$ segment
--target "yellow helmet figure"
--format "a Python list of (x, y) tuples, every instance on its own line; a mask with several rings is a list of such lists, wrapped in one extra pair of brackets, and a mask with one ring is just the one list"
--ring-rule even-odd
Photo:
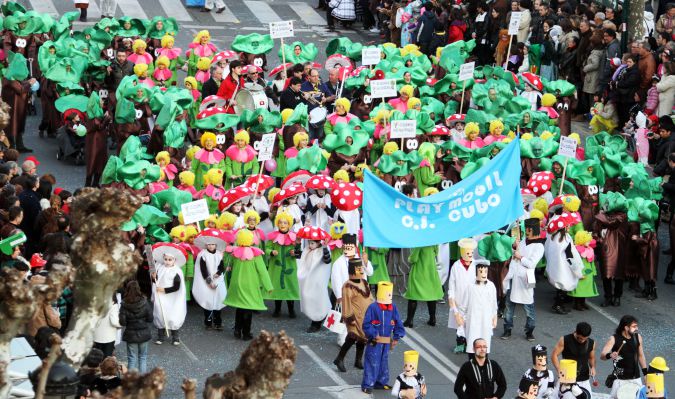
[(660, 371), (663, 372), (668, 371), (670, 370), (664, 358), (659, 356), (660, 357), (654, 357), (652, 361), (649, 364), (650, 367)]
[(384, 281), (379, 281), (377, 288), (377, 302), (383, 304), (391, 304), (393, 299), (393, 283)]
[(462, 258), (465, 262), (469, 262), (473, 260), (473, 253), (476, 247), (477, 247), (477, 243), (475, 239), (471, 238), (465, 238), (458, 241), (459, 251), (461, 260)]
[(572, 384), (576, 382), (577, 374), (577, 361), (569, 359), (563, 359), (560, 361), (559, 374), (559, 379), (560, 383), (567, 384)]
[(646, 394), (647, 398), (665, 398), (664, 383), (664, 375), (660, 373), (651, 373), (646, 375)]
[(405, 364), (414, 364), (416, 370), (419, 360), (419, 354), (417, 351), (411, 350), (409, 351), (405, 351), (403, 355), (404, 363)]

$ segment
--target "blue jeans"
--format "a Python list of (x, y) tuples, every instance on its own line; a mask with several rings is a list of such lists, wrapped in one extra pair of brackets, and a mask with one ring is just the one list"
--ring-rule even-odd
[(142, 343), (127, 343), (128, 370), (137, 369), (141, 373), (146, 373), (147, 369), (147, 364), (148, 342)]
[[(511, 302), (510, 297), (510, 290), (506, 292), (506, 306), (504, 318), (504, 331), (513, 329), (513, 317), (516, 303)], [(534, 331), (536, 318), (535, 317), (535, 307), (534, 303), (530, 304), (523, 304), (524, 309), (526, 314), (526, 318), (525, 331), (530, 332)]]

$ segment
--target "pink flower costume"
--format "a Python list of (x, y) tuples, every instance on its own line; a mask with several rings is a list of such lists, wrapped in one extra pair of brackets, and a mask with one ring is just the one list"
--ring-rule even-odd
[(503, 135), (496, 135), (488, 134), (483, 140), (484, 145), (489, 145), (495, 142), (500, 142), (507, 138), (507, 136)]
[(406, 113), (408, 109), (407, 102), (408, 101), (404, 101), (399, 98), (394, 98), (396, 99), (389, 100), (388, 103), (390, 105), (396, 110), (397, 110), (403, 113)]
[(478, 137), (474, 140), (470, 140), (467, 138), (460, 140), (460, 144), (465, 147), (469, 149), (475, 149), (482, 148), (486, 145), (483, 139), (479, 137)]
[[(260, 167), (256, 157), (257, 153), (252, 146), (248, 145), (242, 149), (238, 148), (236, 144), (233, 144), (226, 150), (225, 169), (226, 176), (228, 177), (229, 187), (232, 187), (240, 185), (244, 183), (248, 177), (258, 173)], [(236, 178), (232, 178), (232, 176), (237, 176)]]
[(153, 60), (152, 56), (148, 53), (144, 51), (142, 52), (144, 53), (134, 53), (130, 55), (129, 54), (128, 60), (135, 64), (145, 64), (149, 66), (153, 65)]

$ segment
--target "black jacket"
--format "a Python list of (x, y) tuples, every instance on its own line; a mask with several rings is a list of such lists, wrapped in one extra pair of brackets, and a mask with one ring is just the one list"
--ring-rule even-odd
[(134, 303), (122, 303), (120, 310), (119, 319), (120, 325), (125, 327), (122, 340), (128, 343), (143, 343), (148, 341), (152, 338), (151, 325), (153, 318), (153, 310), (151, 304), (145, 299)]
[(202, 99), (203, 99), (211, 95), (216, 95), (218, 92), (219, 88), (219, 84), (212, 78), (203, 83), (201, 94), (202, 94)]
[(640, 72), (636, 63), (633, 67), (627, 68), (624, 71), (620, 76), (616, 84), (618, 94), (618, 101), (622, 103), (626, 103), (630, 104), (635, 102), (634, 97), (636, 91), (638, 90), (640, 82)]
[(482, 399), (494, 397), (502, 398), (506, 392), (507, 384), (502, 370), (497, 362), (488, 359), (484, 366), (479, 368), (482, 382), (478, 383), (474, 369), (477, 364), (474, 360), (470, 360), (462, 365), (457, 375), (456, 381), (454, 385), (454, 392), (458, 399)]

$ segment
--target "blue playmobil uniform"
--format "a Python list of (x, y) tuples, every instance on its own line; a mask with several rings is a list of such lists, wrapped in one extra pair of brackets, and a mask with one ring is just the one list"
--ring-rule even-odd
[[(648, 399), (647, 396), (647, 388), (646, 386), (642, 386), (638, 393), (637, 399)], [(668, 394), (667, 389), (664, 389), (664, 398), (668, 399)]]
[(392, 339), (397, 341), (405, 336), (405, 331), (399, 313), (395, 304), (389, 304), (387, 305), (375, 302), (369, 305), (366, 311), (363, 323), (363, 330), (369, 342), (365, 351), (364, 373), (361, 388), (364, 389), (382, 388), (388, 385), (389, 379), (388, 360), (388, 356)]

